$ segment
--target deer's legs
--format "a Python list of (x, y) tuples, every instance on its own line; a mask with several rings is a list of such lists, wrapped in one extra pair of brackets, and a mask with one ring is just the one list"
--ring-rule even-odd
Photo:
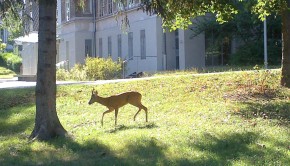
[(135, 115), (134, 118), (134, 122), (137, 115), (138, 115), (142, 108), (145, 112), (146, 116), (146, 122), (148, 122), (148, 117), (147, 113), (148, 115), (147, 107), (145, 107), (145, 106), (141, 104), (142, 105), (138, 106), (139, 110), (138, 111)]
[(115, 109), (115, 127), (117, 124), (117, 119), (118, 113), (118, 109)]
[(148, 122), (148, 114), (147, 107), (143, 106), (145, 107), (143, 108), (145, 112), (146, 116), (146, 122)]
[(134, 122), (137, 115), (141, 110), (141, 109), (140, 107), (137, 113), (136, 113), (134, 117)]
[(101, 123), (102, 127), (103, 125), (103, 121), (104, 115), (108, 113), (113, 111), (115, 109), (110, 109), (106, 111), (105, 111), (102, 116)]

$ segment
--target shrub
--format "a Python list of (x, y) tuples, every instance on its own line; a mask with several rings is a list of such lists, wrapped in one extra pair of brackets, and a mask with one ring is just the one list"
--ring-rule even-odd
[(0, 75), (13, 75), (16, 73), (11, 70), (7, 69), (3, 67), (0, 67)]
[(70, 77), (72, 80), (76, 80), (81, 81), (87, 80), (87, 76), (86, 71), (83, 65), (79, 64), (77, 64), (71, 69), (70, 73)]
[(57, 80), (76, 80), (80, 81), (87, 80), (98, 80), (109, 79), (120, 78), (122, 74), (122, 65), (121, 61), (115, 62), (110, 58), (106, 59), (102, 58), (90, 58), (90, 57), (85, 60), (85, 65), (77, 64), (69, 71), (68, 71), (64, 69), (58, 69), (56, 75), (57, 73)]
[(70, 72), (64, 69), (57, 69), (56, 72), (56, 80), (61, 81), (69, 80), (70, 74)]
[(0, 55), (0, 65), (8, 68), (16, 72), (19, 72), (20, 71), (20, 67), (22, 63), (22, 58), (12, 53), (3, 53), (1, 54)]
[(117, 78), (121, 77), (122, 73), (122, 64), (119, 62), (121, 61), (115, 62), (110, 58), (106, 59), (102, 58), (90, 58), (90, 57), (85, 60), (85, 68), (87, 76), (88, 79), (90, 80), (109, 79)]

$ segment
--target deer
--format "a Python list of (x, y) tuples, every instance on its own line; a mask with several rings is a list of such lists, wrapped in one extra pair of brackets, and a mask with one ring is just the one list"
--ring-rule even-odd
[(103, 126), (103, 121), (104, 115), (111, 112), (115, 110), (115, 127), (117, 124), (117, 119), (119, 108), (120, 108), (128, 104), (130, 104), (139, 108), (139, 109), (135, 115), (134, 118), (134, 122), (136, 118), (136, 117), (142, 109), (145, 111), (146, 117), (146, 122), (148, 122), (148, 116), (147, 107), (144, 106), (141, 102), (142, 95), (138, 92), (134, 91), (125, 92), (120, 94), (109, 96), (111, 97), (102, 97), (98, 95), (98, 91), (93, 89), (92, 91), (91, 98), (88, 103), (90, 105), (96, 102), (108, 108), (108, 110), (104, 112), (103, 113), (101, 121), (101, 125)]

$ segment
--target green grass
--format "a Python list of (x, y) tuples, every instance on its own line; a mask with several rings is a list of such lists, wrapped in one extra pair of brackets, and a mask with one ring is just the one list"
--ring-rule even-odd
[(3, 67), (0, 67), (0, 78), (13, 78), (13, 77), (16, 73), (10, 70)]
[[(227, 73), (223, 74), (194, 76), (186, 75), (157, 78), (148, 80), (99, 85), (81, 85), (59, 86), (57, 94), (57, 111), (61, 122), (71, 135), (72, 139), (59, 138), (46, 142), (29, 142), (27, 138), (33, 129), (35, 112), (34, 97), (33, 89), (20, 89), (0, 90), (0, 161), (1, 165), (150, 165), (286, 165), (290, 163), (290, 111), (290, 90), (279, 86), (280, 71), (257, 71), (255, 72)], [(145, 124), (145, 113), (141, 112), (134, 123), (133, 117), (138, 109), (128, 105), (119, 111), (118, 126), (114, 128), (114, 113), (106, 114), (103, 128), (100, 122), (102, 113), (107, 109), (99, 104), (87, 105), (93, 87), (99, 91), (99, 95), (106, 96), (130, 90), (140, 91), (143, 95), (143, 104), (149, 108), (149, 122)]]

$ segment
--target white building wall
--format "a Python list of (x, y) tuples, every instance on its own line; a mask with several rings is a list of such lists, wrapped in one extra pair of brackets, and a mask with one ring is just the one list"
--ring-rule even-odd
[(179, 49), (180, 65), (180, 69), (182, 69), (182, 70), (194, 67), (195, 68), (201, 68), (205, 67), (205, 39), (204, 34), (199, 35), (195, 37), (191, 38), (192, 34), (193, 33), (189, 30), (179, 30)]
[(30, 43), (24, 42), (22, 43), (23, 49), (21, 52), (22, 62), (22, 75), (36, 75), (37, 71), (38, 49), (38, 43)]
[[(108, 37), (111, 36), (112, 46), (112, 60), (118, 60), (118, 35), (121, 34), (122, 40), (122, 60), (127, 59), (127, 75), (136, 72), (146, 71), (147, 72), (155, 72), (159, 70), (176, 70), (178, 65), (182, 69), (194, 67), (204, 67), (205, 62), (205, 42), (203, 34), (190, 40), (191, 33), (188, 29), (187, 31), (179, 30), (178, 37), (176, 37), (175, 32), (170, 32), (166, 33), (166, 38), (164, 38), (163, 30), (161, 24), (161, 19), (155, 15), (149, 16), (141, 10), (132, 9), (132, 10), (128, 12), (128, 19), (131, 25), (127, 32), (133, 32), (133, 59), (128, 61), (128, 34), (123, 32), (121, 29), (121, 18), (116, 23), (116, 16), (106, 16), (98, 19), (95, 25), (94, 24), (93, 18), (76, 18), (66, 23), (62, 24), (58, 27), (59, 41), (59, 61), (63, 61), (68, 60), (71, 69), (76, 63), (84, 63), (85, 55), (85, 39), (91, 39), (93, 44), (94, 28), (96, 28), (96, 41), (95, 45), (97, 54), (92, 56), (99, 56), (99, 39), (102, 38), (102, 52), (104, 58), (108, 57)], [(146, 38), (146, 59), (141, 59), (140, 30), (145, 30)], [(176, 55), (179, 54), (179, 64), (177, 64)], [(178, 54), (176, 51), (176, 41), (179, 48)], [(68, 42), (70, 48), (66, 48)], [(62, 4), (58, 3), (59, 7)]]
[(61, 0), (57, 0), (57, 17), (56, 15), (57, 19), (57, 25), (61, 25), (62, 20), (61, 19)]
[(169, 70), (175, 70), (176, 68), (176, 62), (175, 45), (175, 33), (173, 32), (168, 32), (164, 35), (166, 36), (164, 42), (165, 42), (164, 46), (165, 44), (166, 50), (165, 54), (166, 60), (166, 68), (164, 69)]
[[(60, 29), (61, 31), (59, 34), (59, 61), (68, 61), (69, 66), (69, 70), (70, 69), (77, 63), (83, 64), (86, 57), (85, 54), (85, 39), (89, 39), (93, 40), (93, 24), (91, 19), (88, 19), (84, 20), (79, 20), (62, 25)], [(67, 49), (67, 42), (69, 47)]]
[[(69, 69), (71, 69), (74, 65), (76, 63), (75, 58), (75, 34), (73, 33), (68, 33), (66, 34), (62, 34), (58, 37), (62, 38), (60, 40), (59, 49), (60, 47), (59, 56), (59, 60), (62, 61), (68, 61)], [(67, 42), (68, 44), (68, 49), (67, 46)]]
[(156, 17), (155, 30), (156, 28), (156, 37), (155, 35), (156, 41), (156, 49), (157, 53), (156, 51), (157, 59), (157, 70), (165, 70), (164, 63), (165, 59), (166, 61), (164, 54), (163, 36), (163, 34), (162, 21), (160, 17)]
[[(162, 51), (162, 32), (161, 23), (160, 19), (156, 16), (149, 16), (141, 11), (134, 10), (128, 13), (128, 18), (130, 22), (130, 27), (127, 32), (133, 32), (133, 60), (129, 60), (128, 53), (128, 33), (122, 31), (117, 21), (116, 23), (115, 17), (110, 17), (103, 19), (99, 20), (96, 24), (97, 32), (96, 37), (96, 41), (97, 55), (99, 55), (99, 39), (102, 38), (102, 47), (103, 57), (108, 57), (108, 37), (111, 36), (112, 40), (112, 57), (115, 61), (118, 57), (118, 44), (117, 35), (120, 34), (122, 35), (122, 59), (128, 60), (127, 65), (127, 74), (130, 74), (134, 72), (152, 72), (158, 70), (158, 56), (162, 56), (161, 49)], [(146, 59), (141, 59), (141, 54), (140, 50), (141, 46), (140, 41), (140, 31), (145, 29), (146, 43)], [(163, 63), (160, 60), (159, 63)]]

